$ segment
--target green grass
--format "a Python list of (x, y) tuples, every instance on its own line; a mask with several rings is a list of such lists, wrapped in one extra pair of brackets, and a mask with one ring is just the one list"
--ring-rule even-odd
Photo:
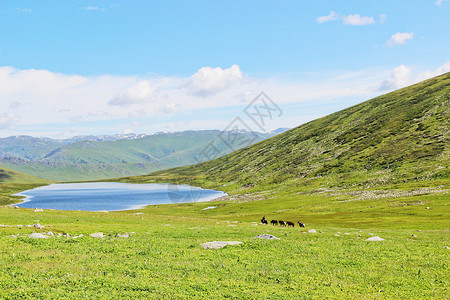
[[(123, 298), (172, 298), (181, 299), (204, 298), (254, 299), (258, 298), (305, 299), (444, 299), (449, 296), (450, 273), (448, 271), (450, 214), (448, 193), (442, 192), (375, 199), (355, 200), (355, 196), (347, 193), (336, 195), (321, 192), (256, 201), (248, 201), (247, 196), (238, 196), (226, 201), (151, 206), (138, 211), (144, 214), (132, 214), (137, 211), (109, 212), (53, 211), (35, 212), (30, 209), (7, 207), (0, 208), (0, 224), (12, 226), (0, 228), (0, 298), (9, 299), (24, 298)], [(301, 220), (307, 224), (306, 229), (255, 225), (264, 214), (269, 219)], [(216, 250), (202, 250), (199, 244), (216, 240), (236, 240), (244, 243)], [(32, 232), (49, 232), (84, 236), (79, 238), (56, 237), (43, 240), (33, 240), (26, 237)], [(262, 233), (273, 234), (281, 239), (276, 241), (252, 239)], [(91, 233), (99, 231), (109, 235), (101, 240), (87, 236)], [(365, 242), (373, 234), (385, 238), (384, 242)], [(46, 228), (38, 229), (16, 226), (33, 224), (38, 222)], [(128, 239), (114, 237), (117, 233), (134, 232)], [(304, 233), (308, 229), (316, 229), (317, 233)], [(218, 206), (214, 209), (201, 210), (209, 206)], [(19, 235), (16, 239), (8, 235)], [(15, 186), (19, 190), (25, 186)]]

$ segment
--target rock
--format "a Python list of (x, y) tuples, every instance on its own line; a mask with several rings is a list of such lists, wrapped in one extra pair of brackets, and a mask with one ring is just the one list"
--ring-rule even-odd
[(137, 213), (133, 213), (133, 215), (141, 215), (145, 213), (142, 212), (135, 212)]
[(450, 250), (450, 247), (446, 246), (445, 248), (449, 250)]
[(52, 236), (54, 236), (53, 232), (49, 231), (48, 233), (47, 231), (47, 235)]
[(204, 210), (214, 209), (217, 207), (215, 206), (211, 206), (201, 209)]
[(233, 245), (242, 244), (242, 242), (238, 241), (212, 241), (214, 242), (209, 242), (201, 244), (200, 246), (204, 249), (210, 249), (214, 250), (222, 248), (229, 245)]
[(35, 227), (33, 228), (41, 229), (42, 228), (40, 224), (38, 223), (37, 223), (33, 225)]
[(229, 227), (236, 227), (236, 225), (226, 225)]
[(275, 239), (279, 240), (280, 239), (272, 235), (268, 234), (261, 234), (263, 235), (259, 235), (253, 238), (268, 239)]
[(73, 236), (72, 239), (76, 239), (81, 237), (85, 237), (83, 236), (85, 235), (81, 234), (77, 236)]
[(412, 234), (412, 237), (418, 237), (416, 235)]
[(233, 221), (230, 223), (239, 223), (239, 221)]
[(365, 240), (366, 241), (383, 241), (385, 240), (377, 236), (372, 236), (374, 237), (371, 237)]
[(308, 230), (308, 233), (316, 233), (316, 230), (315, 229), (312, 229)]
[(431, 207), (426, 207), (427, 210), (431, 209), (429, 208)]
[(17, 238), (17, 236), (15, 235), (11, 235), (8, 237)]
[(105, 210), (101, 210), (97, 212), (105, 213), (108, 213), (110, 211)]
[(126, 234), (116, 234), (116, 237), (123, 238), (129, 238), (129, 234), (125, 233)]
[(33, 210), (35, 211), (33, 212), (41, 212), (45, 211), (41, 208), (37, 208)]
[(335, 234), (334, 236), (339, 237), (340, 235), (339, 234)]
[(103, 238), (104, 236), (105, 235), (101, 232), (96, 232), (98, 233), (93, 233), (89, 235), (90, 237), (99, 238)]
[(42, 238), (48, 238), (48, 236), (46, 236), (40, 233), (33, 233), (29, 235), (29, 238), (37, 239)]

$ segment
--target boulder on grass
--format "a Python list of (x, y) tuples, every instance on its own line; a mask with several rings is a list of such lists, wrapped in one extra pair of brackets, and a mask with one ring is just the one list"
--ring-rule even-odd
[(201, 244), (200, 246), (204, 249), (212, 249), (214, 250), (222, 248), (229, 245), (233, 245), (242, 244), (242, 242), (238, 241), (212, 241), (214, 242), (209, 242)]
[(365, 240), (368, 241), (384, 241), (384, 239), (381, 239), (383, 238), (376, 236), (372, 236), (374, 237), (371, 237)]

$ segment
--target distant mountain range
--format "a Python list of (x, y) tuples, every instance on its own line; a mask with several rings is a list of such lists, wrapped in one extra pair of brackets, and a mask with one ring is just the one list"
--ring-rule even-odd
[[(0, 166), (35, 176), (57, 181), (91, 180), (143, 174), (162, 169), (193, 164), (224, 155), (241, 148), (259, 142), (289, 129), (287, 128), (280, 128), (271, 132), (265, 133), (243, 131), (239, 132), (225, 132), (217, 130), (208, 130), (147, 134), (125, 134), (90, 136), (78, 136), (68, 139), (56, 139), (26, 136), (13, 136), (5, 138), (0, 138)], [(225, 137), (231, 133), (235, 142), (231, 146)], [(214, 154), (209, 150), (214, 149)]]

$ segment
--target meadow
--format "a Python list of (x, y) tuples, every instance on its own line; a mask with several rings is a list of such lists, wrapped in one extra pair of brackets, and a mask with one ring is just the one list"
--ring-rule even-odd
[[(446, 299), (449, 295), (450, 272), (448, 273), (450, 213), (448, 206), (448, 189), (434, 190), (405, 186), (387, 194), (377, 189), (363, 197), (357, 191), (341, 193), (334, 191), (307, 192), (295, 195), (290, 192), (271, 194), (236, 194), (222, 200), (209, 202), (150, 206), (137, 211), (105, 212), (61, 211), (45, 210), (41, 212), (8, 206), (0, 207), (0, 226), (1, 264), (0, 299), (28, 298), (47, 299), (51, 298), (70, 299), (84, 297), (92, 299), (116, 298), (187, 299), (200, 298), (255, 299), (259, 298), (276, 299)], [(269, 220), (273, 218), (306, 222), (307, 228), (288, 228), (259, 224), (263, 212)], [(203, 250), (199, 244), (211, 241), (240, 241), (244, 244), (213, 250)], [(44, 239), (30, 239), (28, 234), (49, 232), (71, 235)], [(262, 240), (253, 237), (265, 233), (272, 234), (281, 240)], [(369, 242), (364, 240), (377, 235), (385, 240), (380, 242)], [(95, 232), (104, 232), (105, 238), (93, 238), (88, 235)], [(131, 234), (128, 238), (115, 237), (125, 233)], [(44, 228), (25, 227), (37, 223)], [(8, 194), (14, 191), (13, 185), (9, 185)], [(24, 185), (16, 185), (17, 190), (24, 189)], [(317, 233), (307, 233), (314, 228)], [(214, 205), (214, 209), (202, 210)]]

